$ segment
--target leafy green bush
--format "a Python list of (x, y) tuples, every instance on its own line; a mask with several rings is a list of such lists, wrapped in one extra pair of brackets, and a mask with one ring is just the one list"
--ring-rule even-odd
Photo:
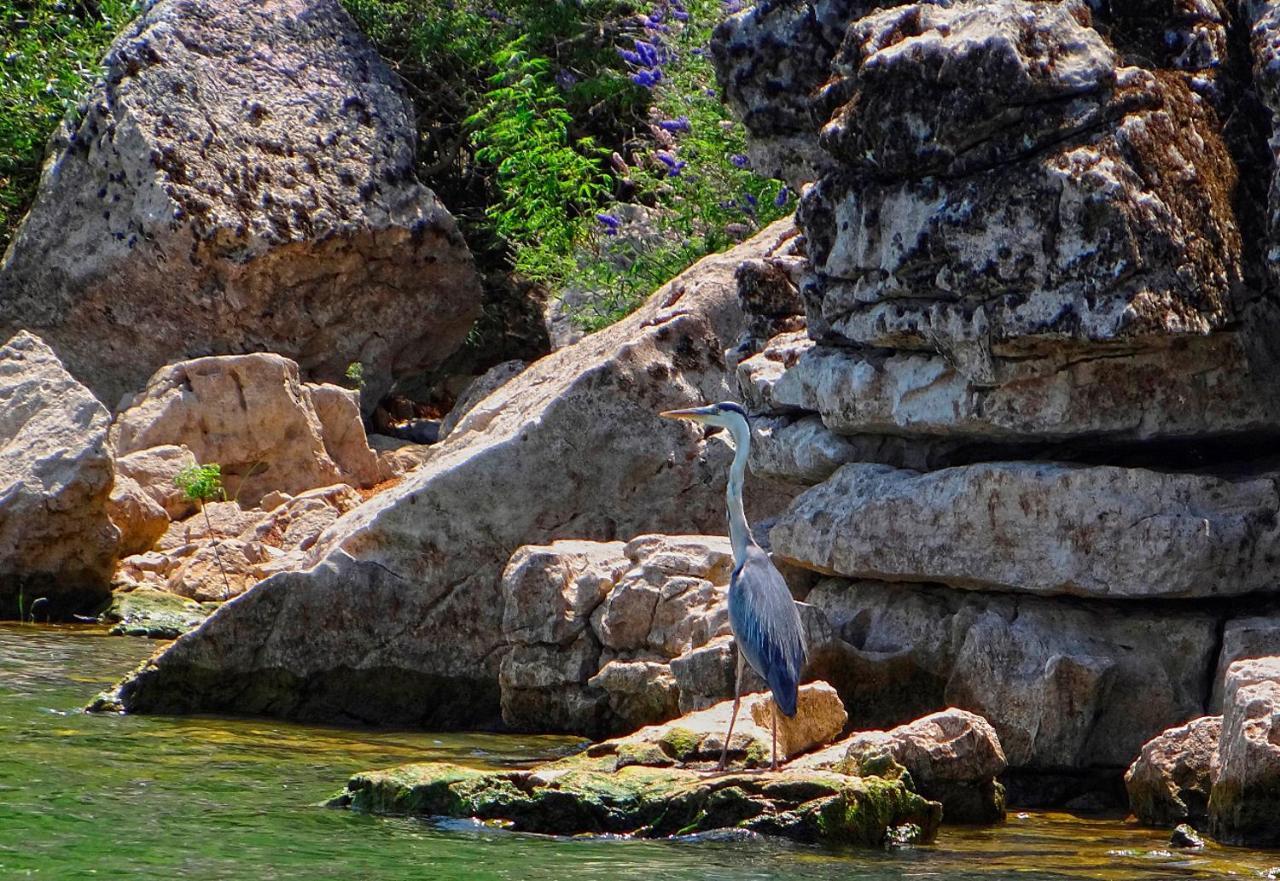
[(130, 0), (20, 0), (0, 3), (0, 252), (4, 249), (34, 195), (47, 140), (58, 122), (74, 109), (100, 71), (100, 61), (114, 35), (138, 13), (141, 3)]
[(201, 503), (225, 498), (221, 476), (221, 467), (217, 464), (192, 464), (179, 472), (173, 479), (174, 485), (181, 490), (188, 501)]
[[(409, 85), (421, 119), (419, 172), (459, 220), (482, 268), (509, 267), (559, 293), (570, 287), (590, 294), (572, 315), (588, 331), (604, 326), (630, 312), (652, 291), (704, 255), (723, 248), (791, 209), (782, 183), (759, 178), (744, 164), (744, 132), (719, 101), (707, 46), (714, 26), (736, 5), (736, 0), (646, 0), (644, 5), (616, 0), (508, 0), (497, 13), (487, 0), (344, 0), (349, 10)], [(654, 229), (642, 240), (628, 234), (617, 206), (643, 205)]]

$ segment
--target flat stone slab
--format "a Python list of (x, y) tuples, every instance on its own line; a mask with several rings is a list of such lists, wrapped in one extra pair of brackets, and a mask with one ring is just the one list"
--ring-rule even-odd
[(1280, 496), (1270, 475), (1233, 481), (1202, 474), (1174, 474), (1143, 469), (1034, 462), (1000, 462), (950, 468), (928, 473), (859, 464), (844, 465), (832, 478), (801, 495), (771, 530), (772, 551), (788, 562), (828, 574), (893, 581), (937, 582), (960, 588), (1126, 599), (1211, 597), (1275, 591), (1275, 562), (1280, 549)]
[(468, 818), (499, 822), (515, 831), (563, 835), (590, 834), (625, 834), (645, 839), (737, 828), (802, 841), (876, 847), (895, 841), (932, 842), (941, 818), (941, 806), (910, 791), (901, 779), (862, 778), (822, 771), (720, 774), (625, 763), (619, 755), (593, 758), (577, 756), (531, 770), (486, 772), (446, 763), (408, 764), (385, 770), (358, 773), (330, 804), (373, 813)]

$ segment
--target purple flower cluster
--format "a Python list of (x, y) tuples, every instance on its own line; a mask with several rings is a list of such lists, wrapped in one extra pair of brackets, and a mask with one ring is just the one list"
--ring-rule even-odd
[(657, 0), (651, 12), (638, 18), (645, 32), (644, 37), (633, 40), (633, 49), (620, 49), (619, 54), (631, 67), (630, 80), (643, 88), (651, 89), (663, 80), (663, 67), (671, 59), (663, 37), (671, 31), (666, 18), (679, 22), (689, 21), (689, 14), (683, 4), (685, 0)]
[(618, 217), (610, 214), (602, 213), (597, 213), (596, 218), (606, 235), (611, 236), (617, 235), (621, 222)]

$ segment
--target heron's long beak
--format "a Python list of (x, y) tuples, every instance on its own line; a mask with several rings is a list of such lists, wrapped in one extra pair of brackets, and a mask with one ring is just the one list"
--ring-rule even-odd
[(659, 415), (664, 418), (675, 419), (683, 419), (700, 422), (706, 417), (712, 415), (713, 411), (713, 407), (696, 407), (690, 408), (672, 410), (661, 412)]

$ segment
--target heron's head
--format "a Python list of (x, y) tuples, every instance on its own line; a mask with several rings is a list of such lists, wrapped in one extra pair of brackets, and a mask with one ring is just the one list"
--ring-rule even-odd
[(747, 415), (739, 404), (732, 402), (721, 402), (707, 406), (665, 411), (660, 414), (663, 418), (680, 419), (691, 421), (710, 426), (729, 427), (734, 423), (747, 423)]

